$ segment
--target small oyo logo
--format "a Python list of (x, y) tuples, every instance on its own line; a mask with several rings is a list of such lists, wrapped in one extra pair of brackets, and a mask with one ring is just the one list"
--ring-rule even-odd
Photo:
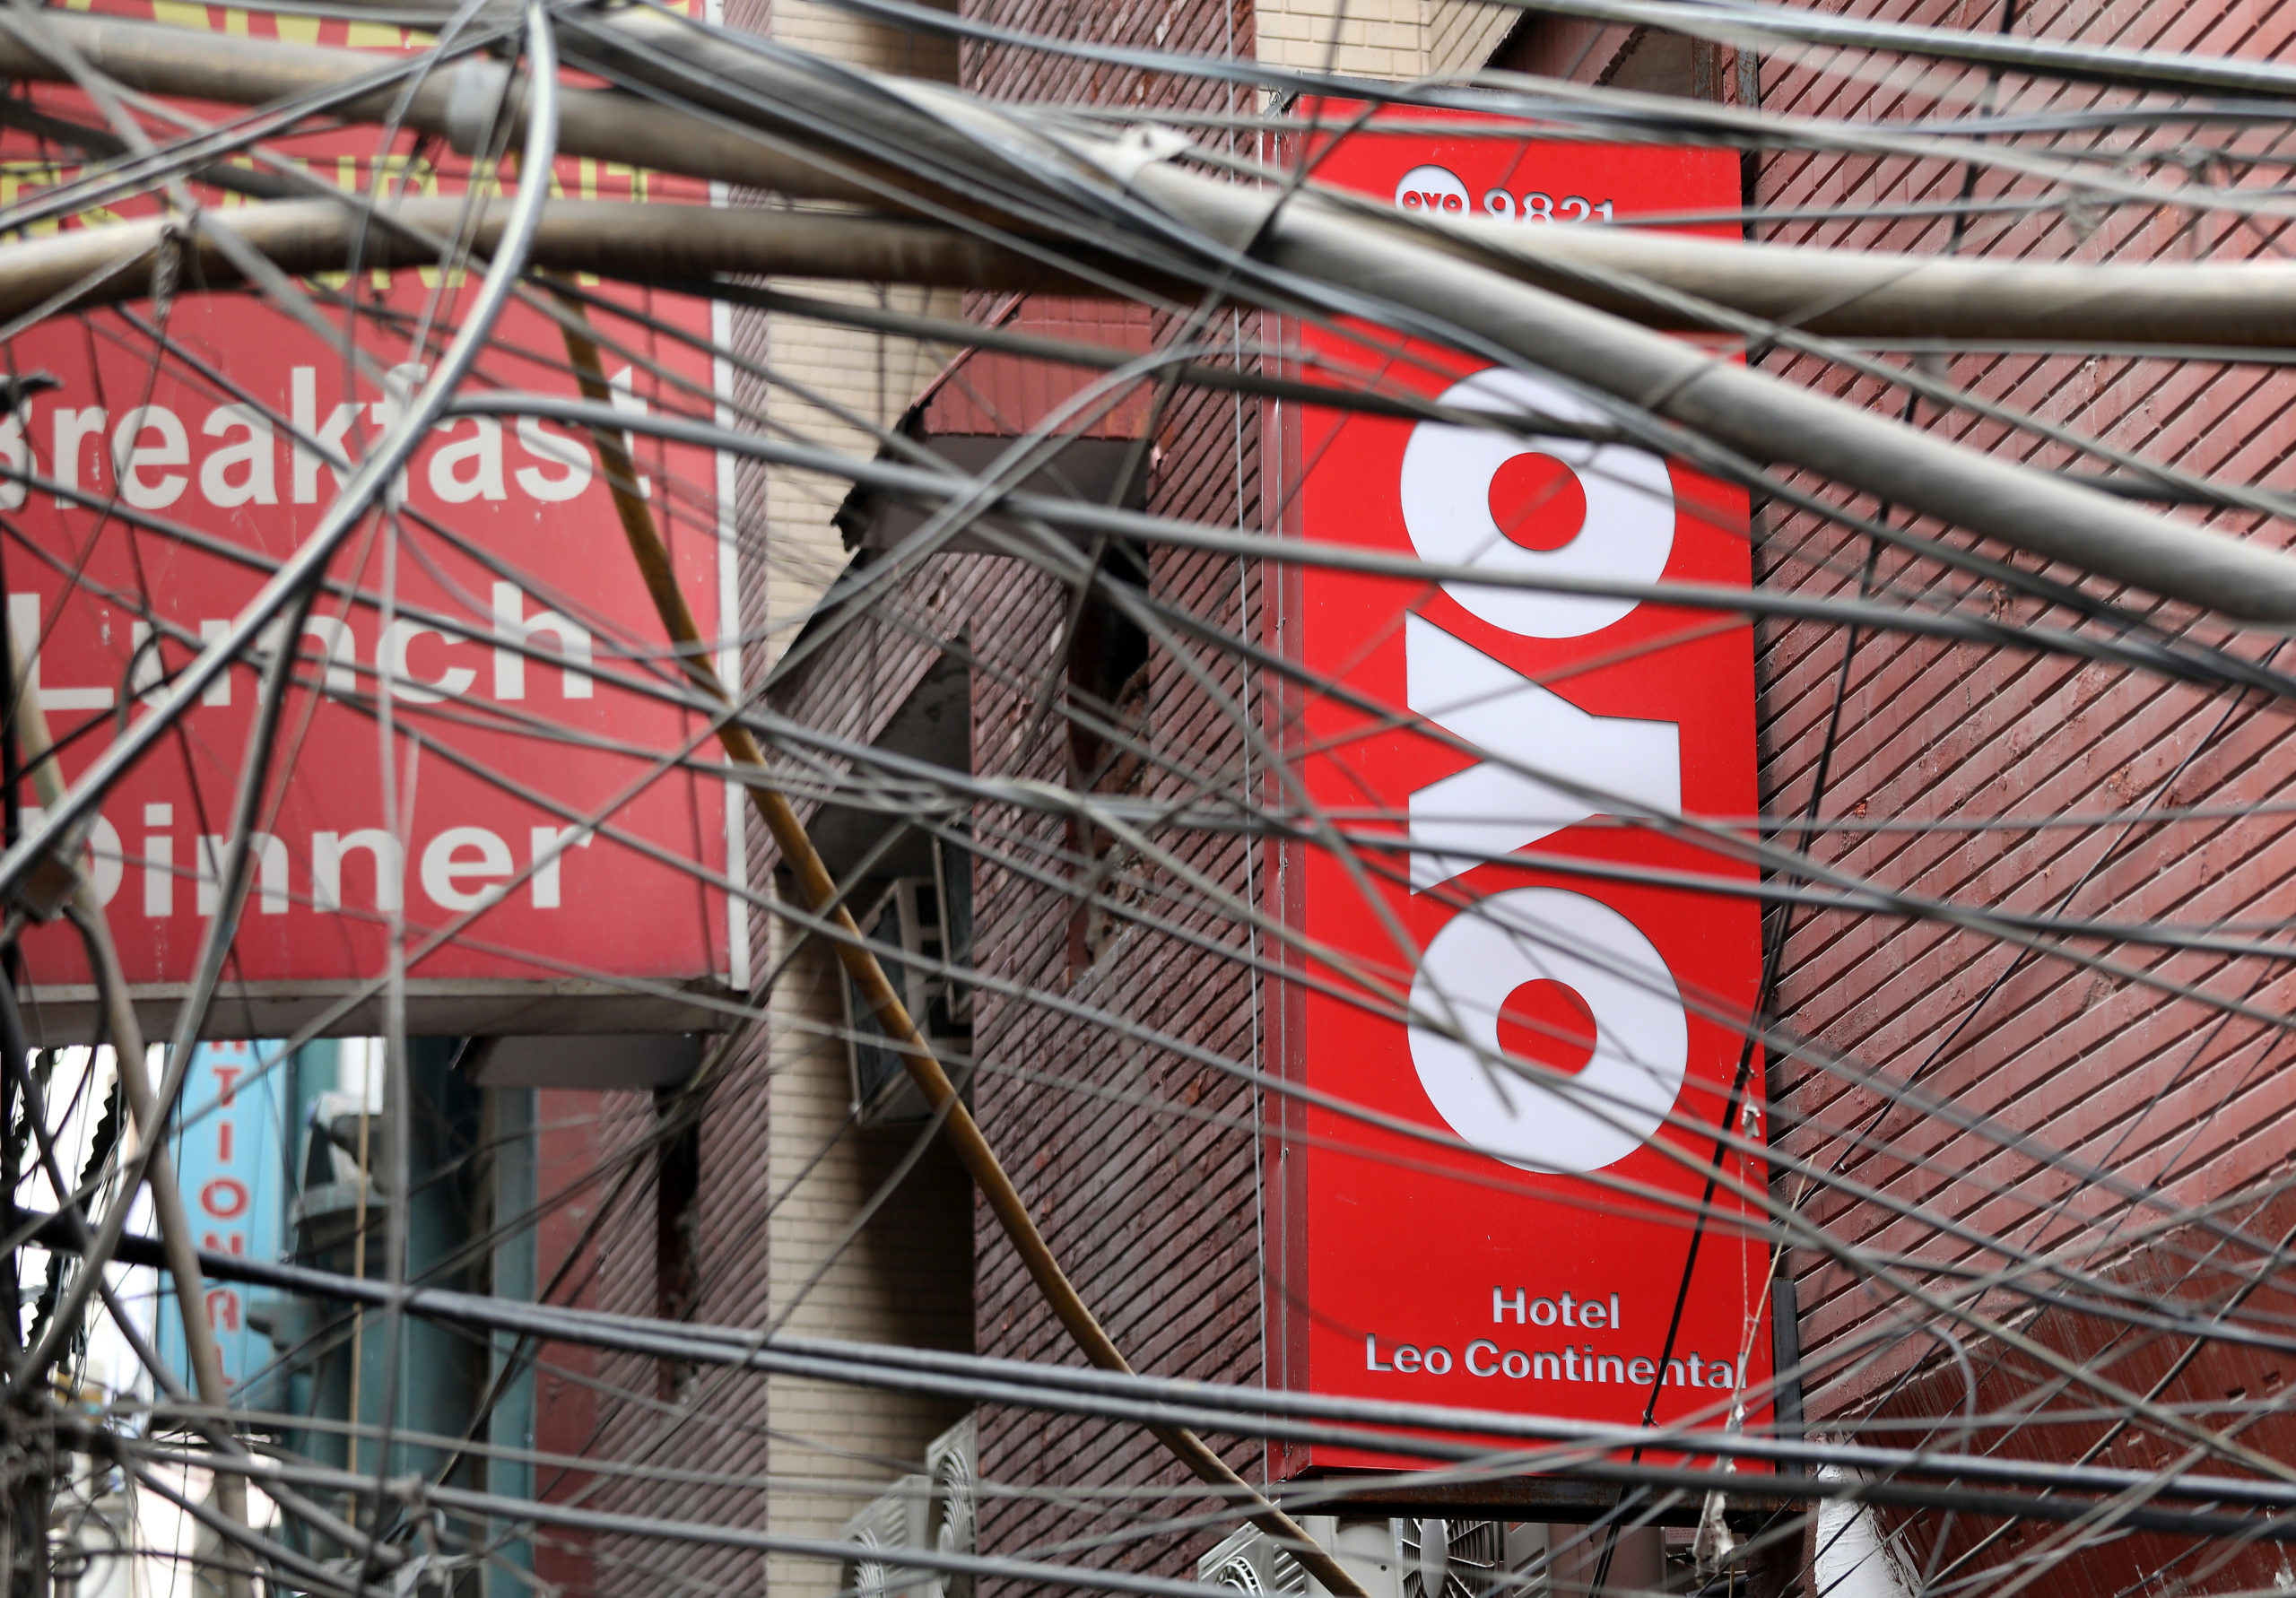
[(1468, 210), (1468, 195), (1465, 186), (1457, 175), (1440, 165), (1424, 164), (1409, 170), (1397, 184), (1395, 202), (1398, 207), (1463, 214)]

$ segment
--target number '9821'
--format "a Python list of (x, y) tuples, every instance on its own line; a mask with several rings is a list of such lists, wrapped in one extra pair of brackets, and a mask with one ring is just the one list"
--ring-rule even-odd
[[(1481, 202), (1483, 211), (1490, 216), (1528, 222), (1556, 223), (1607, 222), (1613, 221), (1613, 203), (1609, 197), (1595, 201), (1578, 194), (1557, 196), (1535, 190), (1518, 195), (1501, 187), (1486, 189)], [(1394, 198), (1398, 208), (1463, 215), (1470, 210), (1470, 187), (1450, 169), (1432, 162), (1414, 166), (1398, 181)]]
[(1607, 222), (1613, 220), (1613, 200), (1590, 201), (1583, 195), (1570, 195), (1558, 198), (1534, 190), (1517, 196), (1503, 189), (1493, 188), (1483, 195), (1483, 209), (1492, 216), (1530, 222), (1584, 222), (1593, 221)]

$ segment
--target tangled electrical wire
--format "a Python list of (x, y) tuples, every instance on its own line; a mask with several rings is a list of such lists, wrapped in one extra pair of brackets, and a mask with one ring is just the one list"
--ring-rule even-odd
[[(510, 1554), (580, 1538), (595, 1586), (827, 1572), (853, 1556), (767, 1506), (865, 1497), (908, 1464), (875, 1446), (791, 1430), (770, 1383), (900, 1395), (984, 1416), (978, 1549), (895, 1542), (943, 1594), (978, 1582), (1180, 1596), (1196, 1552), (1249, 1520), (1332, 1593), (1357, 1577), (1300, 1529), (1352, 1502), (1585, 1488), (1535, 1559), (1473, 1594), (1610, 1579), (1621, 1534), (1695, 1526), (1692, 1582), (1814, 1597), (1883, 1564), (1902, 1591), (2229, 1593), (2283, 1585), (2296, 1524), (2283, 1373), (2295, 1214), (2280, 1087), (2288, 923), (2283, 178), (2295, 71), (2252, 52), (2092, 43), (2053, 13), (1994, 30), (1749, 1), (1541, 0), (1485, 8), (1483, 56), (1404, 82), (1341, 70), (1343, 6), (1316, 65), (1237, 39), (1234, 8), (1056, 38), (1026, 9), (834, 0), (891, 73), (653, 1), (234, 8), (211, 32), (161, 9), (0, 10), (0, 571), (8, 595), (6, 1293), (1, 1533), (12, 1593), (142, 1548), (144, 1494), (198, 1527), (178, 1550), (230, 1592), (554, 1586)], [(1648, 1252), (1664, 1336), (1624, 1421), (1282, 1377), (1383, 1330), (1271, 1264), (1309, 1181), (1269, 1151), (1520, 1217), (1527, 1198)], [(414, 1248), (418, 1209), (517, 1130), (420, 1176), (409, 1007), (438, 1030), (508, 1033), (544, 986), (568, 1029), (708, 1034), (698, 1064), (582, 1118), (587, 1168), (434, 1259)], [(382, 1041), (358, 1116), (356, 1259), (274, 1264), (199, 1245), (174, 1163), (222, 1106), (186, 1093), (209, 1036)], [(711, 1115), (738, 1114), (775, 1155), (756, 1224), (865, 1133), (758, 1129), (823, 1054), (869, 1057), (920, 1107), (800, 1277), (743, 1281), (739, 1250), (647, 1302), (636, 1212)], [(1339, 529), (1350, 464), (1409, 437), (1565, 462), (1631, 519), (1662, 496), (1710, 552), (1694, 572), (1384, 544)], [(213, 1282), (326, 1307), (280, 1343), (279, 1368), (430, 1334), (492, 1361), (458, 1436), (403, 1418), (327, 1421), (226, 1385), (198, 1309)], [(808, 1335), (807, 1307), (908, 1188), (952, 1157), (981, 1199), (982, 1352)], [(1349, 151), (1405, 136), (1707, 159), (1714, 204), (1622, 207), (1517, 180), (1414, 211), (1346, 178)], [(1719, 694), (1743, 678), (1745, 720), (1700, 733), (1686, 718), (1674, 786), (1541, 762), (1556, 702), (1605, 682)], [(1438, 942), (1480, 936), (1623, 1009), (1657, 995), (1699, 1063), (1581, 1071), (1595, 1014), (1445, 984)], [(970, 940), (925, 952), (865, 897), (898, 857), (969, 873)], [(1653, 966), (1553, 884), (1671, 908), (1726, 947), (1691, 975)], [(579, 1449), (512, 1448), (483, 1419), (533, 1370), (585, 1393), (597, 1418)], [(1529, 614), (1640, 614), (1605, 651), (1509, 656), (1483, 622)], [(1702, 98), (1594, 83), (1588, 58), (1657, 31), (1698, 62)], [(1329, 1039), (1409, 1051), (1434, 1117), (1328, 1065)], [(963, 683), (955, 752), (888, 734), (919, 685)], [(500, 1293), (478, 1264), (571, 1229), (552, 1281)], [(1191, 1306), (1226, 1294), (1267, 1306), (1255, 1329), (1185, 1347)], [(1516, 1105), (1634, 1151), (1558, 1165)], [(1456, 782), (1462, 812), (1424, 811), (1379, 763)], [(163, 1280), (183, 1320), (184, 1362), (155, 1347)], [(1692, 780), (1695, 739), (1734, 750), (1727, 780)], [(91, 1346), (114, 1338), (139, 1371), (98, 1380)], [(1302, 618), (1377, 615), (1336, 647)]]

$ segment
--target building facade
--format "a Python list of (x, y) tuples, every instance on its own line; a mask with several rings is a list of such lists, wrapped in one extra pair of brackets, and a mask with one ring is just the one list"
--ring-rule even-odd
[[(1925, 1291), (2000, 1272), (2004, 1314), (2051, 1257), (2196, 1308), (2247, 1298), (2283, 1221), (2263, 1185), (2287, 1138), (2274, 1031), (2132, 979), (1935, 924), (1789, 906), (1767, 924), (1783, 946), (1773, 1012), (1800, 1044), (1771, 1055), (1768, 1125), (1780, 1153), (1772, 1197), (1893, 1261)], [(1265, 1373), (1265, 1108), (1249, 1080), (1205, 1061), (1267, 1062), (1251, 925), (1263, 863), (1232, 829), (1161, 835), (1156, 856), (1089, 817), (985, 799), (899, 834), (897, 808), (803, 806), (867, 926), (898, 933), (900, 885), (969, 883), (969, 957), (983, 975), (943, 1040), (979, 1119), (1081, 1292), (1142, 1371), (1251, 1385)], [(1817, 858), (1904, 892), (2127, 923), (2177, 910), (2218, 921), (2268, 920), (2288, 849), (2272, 820), (2222, 814), (2270, 795), (2286, 767), (2285, 728), (2268, 709), (2207, 690), (2013, 651), (1767, 621), (1755, 629), (1762, 813), (1807, 818)], [(835, 961), (785, 918), (757, 917), (750, 968), (772, 1020), (720, 1043), (689, 1089), (609, 1098), (595, 1151), (630, 1174), (601, 1212), (591, 1302), (613, 1310), (1058, 1361), (1074, 1353), (951, 1155), (857, 1070), (853, 1016)], [(744, 467), (740, 490), (749, 680), (831, 767), (865, 771), (872, 749), (987, 778), (1145, 802), (1249, 801), (1268, 779), (1233, 710), (1260, 689), (1233, 657), (976, 546), (927, 559), (848, 617), (834, 585), (867, 577), (879, 511), (790, 474)], [(960, 17), (1014, 30), (1404, 82), (1525, 72), (1732, 108), (1845, 115), (1843, 78), (1794, 56), (1450, 0), (1083, 6), (1047, 0), (964, 0)], [(921, 1400), (600, 1358), (587, 1392), (600, 1451), (623, 1458), (693, 1450), (696, 1469), (758, 1477), (766, 1488), (591, 1483), (596, 1504), (836, 1536), (962, 1415)], [(1933, 1440), (1977, 1390), (1984, 1410), (2077, 1403), (2039, 1349), (2171, 1404), (2277, 1388), (2283, 1374), (2053, 1309), (1976, 1350), (1868, 1337), (1884, 1307), (1836, 1260), (1793, 1249), (1778, 1268), (1804, 1371), (1795, 1397), (1808, 1429)], [(2076, 206), (2027, 206), (1998, 175), (1950, 165), (1753, 150), (1744, 179), (1762, 240), (2033, 259), (2185, 259), (2275, 248), (2263, 233), (2203, 234), (2168, 214), (2098, 223)], [(1085, 392), (1087, 375), (779, 316), (735, 313), (736, 348), (843, 407), (838, 415), (742, 378), (770, 413), (865, 454), (885, 446), (854, 418), (975, 464)], [(2274, 369), (2073, 352), (1936, 352), (1918, 369), (2127, 450), (2263, 482), (2286, 476), (2292, 387)], [(980, 1549), (1097, 1550), (1129, 1568), (1188, 1576), (1227, 1524), (1153, 1529), (1183, 1475), (1143, 1431), (988, 1406), (975, 1416)], [(1283, 525), (1280, 408), (1187, 388), (1168, 406), (1116, 405), (1081, 432), (1111, 448), (1091, 469), (1148, 511), (1259, 532)], [(1218, 119), (1269, 109), (1269, 97), (989, 41), (918, 42), (790, 0), (746, 22), (787, 41), (1004, 96)], [(1755, 506), (1755, 581), (1812, 595), (1960, 594), (1976, 577), (1775, 502)], [(2275, 10), (2019, 8), (1894, 6), (1892, 17), (2068, 38), (2271, 56), (2286, 30)], [(1099, 556), (1165, 606), (1243, 638), (1271, 637), (1282, 608), (1254, 565), (1208, 554), (1113, 547)], [(2061, 110), (2088, 100), (1970, 77), (1904, 83), (1876, 73), (1852, 91), (1876, 118), (1993, 103)], [(825, 1594), (853, 1577), (820, 1561), (692, 1550), (682, 1580)], [(2285, 977), (2262, 960), (2120, 947), (2116, 958), (2283, 1009)], [(2041, 1590), (2107, 1594), (2185, 1556), (2182, 1544), (2136, 1537), (2058, 1566)], [(1770, 348), (1751, 360), (1926, 425), (1939, 413), (1833, 362)], [(2152, 1434), (2075, 1420), (2005, 1446), (2149, 1463), (2167, 1446)], [(1091, 326), (1074, 305), (982, 300), (970, 315), (1151, 348), (1169, 326)], [(1978, 1529), (1892, 1521), (1915, 1561), (2013, 1558)], [(2253, 1550), (2195, 1576), (2203, 1592), (2262, 1585), (2278, 1556)], [(599, 1538), (595, 1580), (611, 1587), (659, 1551)], [(1271, 329), (1226, 311), (1191, 336), (1257, 349)], [(1761, 1579), (1790, 1591), (1821, 1552), (1813, 1541), (1769, 1563)], [(773, 853), (752, 835), (750, 880), (789, 892)], [(1968, 813), (2035, 817), (2023, 828), (1925, 829)], [(1231, 1437), (1221, 1446), (1247, 1477), (1265, 1478), (1260, 1446)], [(2041, 622), (2051, 612), (2003, 587), (1997, 612)], [(2126, 816), (2119, 827), (2051, 827), (2049, 816)], [(2173, 1222), (2154, 1192), (2205, 1215)]]

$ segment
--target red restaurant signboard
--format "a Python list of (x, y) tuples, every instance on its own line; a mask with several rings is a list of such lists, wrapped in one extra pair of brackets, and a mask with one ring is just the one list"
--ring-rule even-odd
[[(1405, 583), (1300, 566), (1282, 597), (1281, 644), (1318, 691), (1286, 688), (1275, 708), (1313, 803), (1357, 846), (1352, 860), (1325, 847), (1284, 849), (1274, 873), (1286, 916), (1310, 951), (1275, 1022), (1283, 1069), (1304, 1093), (1283, 1103), (1269, 1158), (1271, 1383), (1297, 1390), (1638, 1424), (1655, 1399), (1657, 1421), (1718, 1425), (1770, 1376), (1766, 1265), (1755, 1204), (1766, 1163), (1742, 1147), (1725, 1151), (1716, 1207), (1683, 1290), (1693, 1227), (1759, 980), (1759, 919), (1752, 899), (1684, 886), (1684, 878), (1746, 882), (1753, 868), (1664, 819), (1751, 817), (1756, 809), (1751, 632), (1743, 617), (1517, 586)], [(1285, 414), (1282, 457), (1291, 534), (1500, 573), (1744, 586), (1751, 580), (1745, 492), (1631, 446), (1314, 411)], [(1501, 217), (1525, 227), (1599, 226), (1654, 213), (1735, 209), (1737, 161), (1728, 152), (1501, 139), (1463, 119), (1459, 136), (1361, 131), (1321, 153), (1317, 178), (1413, 209)], [(1560, 384), (1418, 345), (1306, 326), (1299, 335), (1308, 360), (1410, 386), (1450, 405), (1605, 423), (1605, 414)], [(1405, 1462), (1318, 1446), (1279, 1449), (1278, 1474)], [(1760, 1141), (1761, 1058), (1754, 1055), (1738, 1133)]]
[[(309, 690), (290, 699), (278, 750), (288, 779), (257, 842), (249, 901), (215, 1024), (235, 1036), (280, 1036), (384, 969), (393, 916), (403, 916), (415, 1031), (677, 1030), (711, 1023), (691, 995), (740, 980), (739, 910), (681, 864), (722, 877), (729, 858), (726, 790), (706, 722), (619, 679), (673, 687), (677, 676), (584, 439), (532, 420), (464, 418), (435, 430), (400, 479), (396, 530), (370, 517), (330, 570), (364, 597), (324, 596), (301, 633)], [(326, 457), (371, 445), (421, 376), (409, 330), (452, 326), (475, 280), (428, 269), (319, 279), (322, 294), (360, 294), (359, 339), (371, 371), (259, 297), (178, 284), (171, 299), (48, 322), (9, 344), (11, 369), (61, 379), (0, 431), (0, 456), (42, 484), (0, 483), (11, 638), (35, 655), (38, 698), (74, 776), (198, 638), (220, 632), (326, 508), (343, 476)], [(210, 840), (223, 831), (256, 701), (256, 674), (239, 668), (106, 799), (91, 843), (95, 876), (132, 984), (155, 1005), (185, 982), (214, 898)], [(730, 591), (714, 456), (640, 440), (648, 492), (697, 614), (714, 619)], [(700, 340), (702, 348), (604, 316), (600, 332), (631, 345), (606, 360), (630, 400), (709, 415), (715, 383), (707, 304), (601, 288)], [(403, 139), (378, 164), (374, 130), (356, 127), (279, 141), (307, 169), (354, 189), (385, 178), (414, 194), (462, 192), (464, 164)], [(573, 395), (557, 327), (535, 308), (510, 306), (472, 385)], [(27, 962), (47, 1025), (84, 1012), (90, 976), (75, 935), (58, 924), (27, 939)], [(659, 176), (568, 158), (555, 175), (566, 193), (611, 199), (665, 198)], [(4, 204), (73, 177), (69, 156), (8, 135)], [(244, 30), (313, 23), (170, 5)], [(376, 691), (388, 676), (396, 725), (387, 767)], [(356, 23), (348, 42), (399, 48), (398, 29)], [(334, 1030), (372, 1028), (372, 1010), (341, 1018)], [(83, 122), (89, 112), (57, 89), (41, 91)], [(212, 539), (203, 550), (159, 524)]]

